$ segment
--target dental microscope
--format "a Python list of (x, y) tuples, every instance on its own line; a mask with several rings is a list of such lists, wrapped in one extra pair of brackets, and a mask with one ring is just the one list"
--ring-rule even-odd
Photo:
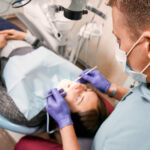
[[(71, 4), (70, 4), (69, 8), (66, 8), (62, 6), (58, 6), (56, 7), (56, 11), (64, 11), (64, 16), (69, 19), (74, 20), (79, 20), (83, 17), (81, 16), (88, 13), (88, 11), (86, 9), (86, 5), (88, 0), (71, 0)], [(12, 3), (12, 7), (15, 8), (19, 8), (24, 6), (31, 2), (31, 0), (13, 0)]]
[[(102, 12), (91, 6), (87, 5), (88, 1), (89, 0), (70, 0), (70, 4), (68, 8), (66, 8), (63, 6), (55, 5), (55, 11), (57, 12), (62, 11), (64, 12), (64, 16), (68, 19), (73, 20), (78, 20), (82, 19), (82, 16), (86, 14), (88, 14), (88, 10), (98, 15), (104, 19), (106, 18), (105, 14)], [(13, 0), (12, 3), (12, 7), (15, 8), (19, 8), (24, 6), (31, 2), (33, 0)]]

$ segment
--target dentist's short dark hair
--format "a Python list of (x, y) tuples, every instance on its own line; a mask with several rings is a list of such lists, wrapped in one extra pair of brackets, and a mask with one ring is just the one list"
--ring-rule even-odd
[(109, 0), (108, 3), (108, 5), (112, 7), (114, 6), (118, 8), (123, 14), (124, 15), (128, 25), (132, 32), (134, 32), (135, 37), (138, 38), (140, 36), (140, 32), (144, 31), (145, 29), (150, 28), (150, 0)]

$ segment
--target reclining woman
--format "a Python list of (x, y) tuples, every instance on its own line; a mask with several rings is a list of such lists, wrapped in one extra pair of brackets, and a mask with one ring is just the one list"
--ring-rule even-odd
[[(65, 82), (61, 83), (60, 89), (61, 88), (62, 88), (66, 90), (66, 95), (65, 99), (69, 105), (71, 109), (72, 113), (72, 119), (73, 119), (77, 135), (81, 137), (93, 137), (98, 128), (105, 119), (111, 112), (114, 108), (105, 100), (93, 90), (87, 86), (80, 83), (76, 83), (69, 81)], [(30, 44), (29, 44), (24, 40), (32, 42), (31, 41), (31, 35), (29, 37), (29, 34), (21, 31), (14, 30), (10, 29), (12, 30), (4, 30), (0, 32), (0, 39), (1, 57), (6, 58), (8, 58), (8, 61), (6, 60), (2, 62), (2, 73), (5, 66), (9, 61), (9, 59), (17, 55), (23, 55), (30, 53), (34, 51)], [(46, 118), (46, 112), (47, 111), (43, 110), (37, 115), (33, 118), (31, 120), (27, 120), (17, 107), (15, 103), (13, 101), (8, 95), (7, 97), (2, 103), (0, 110), (0, 114), (1, 114), (5, 117), (12, 122), (22, 125), (25, 125), (29, 127), (38, 126), (45, 124)], [(50, 130), (56, 128), (56, 123), (53, 121), (51, 121), (50, 126)], [(32, 40), (33, 41), (35, 42), (35, 40)], [(33, 36), (32, 39), (34, 38)]]

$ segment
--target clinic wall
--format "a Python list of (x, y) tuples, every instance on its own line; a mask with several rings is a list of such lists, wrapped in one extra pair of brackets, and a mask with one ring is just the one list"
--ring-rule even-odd
[[(103, 1), (98, 9), (102, 11), (107, 15), (107, 19), (105, 21), (99, 17), (97, 16), (95, 17), (94, 22), (96, 22), (99, 24), (103, 25), (103, 32), (100, 43), (98, 49), (98, 53), (97, 58), (93, 66), (97, 64), (99, 69), (109, 81), (114, 82), (120, 85), (123, 85), (127, 77), (123, 72), (120, 67), (115, 58), (116, 39), (112, 33), (112, 18), (111, 11), (112, 11), (110, 7), (106, 6), (106, 1), (104, 0)], [(89, 12), (89, 13), (86, 17), (85, 15), (81, 21), (75, 22), (74, 26), (71, 32), (73, 38), (77, 33), (78, 33), (83, 24), (87, 23), (87, 21), (91, 21), (93, 15), (94, 14)], [(89, 63), (91, 59), (95, 52), (95, 51), (97, 44), (98, 39), (92, 39), (88, 47), (90, 47), (90, 51), (91, 49), (88, 59)], [(85, 59), (85, 52), (87, 48), (86, 42), (85, 41), (83, 48), (80, 58), (83, 60)], [(89, 1), (93, 6), (97, 7), (97, 6), (100, 1), (98, 0), (89, 0)]]

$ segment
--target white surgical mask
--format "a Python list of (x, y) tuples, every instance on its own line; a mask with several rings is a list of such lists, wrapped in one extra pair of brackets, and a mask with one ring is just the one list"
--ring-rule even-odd
[(126, 67), (125, 72), (136, 81), (142, 82), (145, 83), (148, 81), (146, 81), (147, 75), (146, 76), (143, 72), (150, 66), (150, 62), (141, 72), (137, 72), (133, 71), (127, 64)]
[(127, 59), (126, 53), (122, 50), (120, 50), (119, 45), (120, 44), (116, 43), (116, 50), (115, 55), (116, 59), (120, 65), (124, 72), (125, 72), (126, 65)]
[(124, 72), (126, 73), (136, 81), (137, 81), (145, 83), (148, 81), (146, 81), (147, 75), (146, 76), (143, 72), (150, 66), (150, 62), (141, 72), (136, 72), (131, 69), (127, 64), (127, 58), (128, 56), (133, 50), (143, 37), (143, 34), (131, 48), (127, 54), (126, 55), (125, 51), (121, 50), (120, 51), (119, 44), (117, 44), (116, 53), (116, 58), (117, 60), (120, 64)]

